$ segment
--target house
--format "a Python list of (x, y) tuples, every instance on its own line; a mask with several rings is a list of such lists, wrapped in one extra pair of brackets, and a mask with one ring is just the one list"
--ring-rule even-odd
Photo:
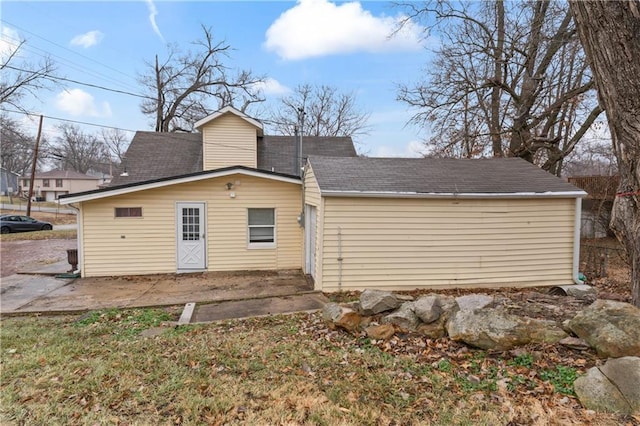
[[(304, 138), (300, 156), (296, 138), (264, 135), (261, 122), (228, 107), (196, 123), (199, 134), (137, 132), (130, 146), (123, 169), (108, 188), (61, 196), (60, 202), (79, 208), (79, 264), (83, 276), (92, 276), (213, 271), (301, 269), (313, 278), (316, 290), (331, 291), (369, 288), (392, 289), (413, 289), (417, 287), (472, 287), (560, 285), (577, 281), (581, 197), (586, 193), (520, 159), (459, 160), (449, 159), (385, 159), (357, 157), (350, 138)], [(298, 177), (301, 156), (306, 160), (303, 175)]]
[(2, 167), (0, 170), (0, 195), (6, 196), (7, 195), (12, 194), (18, 191), (19, 179), (19, 174), (10, 171)]
[(582, 203), (581, 222), (581, 237), (586, 238), (602, 238), (607, 237), (610, 233), (609, 226), (613, 204), (620, 180), (619, 176), (595, 175), (597, 176), (576, 176), (568, 178), (568, 182), (584, 190), (588, 194)]
[[(50, 202), (56, 201), (58, 197), (62, 195), (88, 191), (98, 188), (101, 179), (97, 177), (87, 175), (73, 171), (53, 170), (46, 172), (36, 173), (33, 188), (34, 196)], [(28, 193), (30, 182), (30, 176), (20, 177), (23, 193)]]

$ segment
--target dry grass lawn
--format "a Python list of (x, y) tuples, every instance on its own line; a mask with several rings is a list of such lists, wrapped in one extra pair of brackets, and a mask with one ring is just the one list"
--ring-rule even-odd
[[(378, 342), (326, 328), (319, 314), (301, 314), (178, 327), (164, 325), (156, 336), (144, 337), (140, 332), (178, 318), (178, 309), (166, 310), (157, 309), (93, 312), (80, 317), (26, 318), (5, 318), (1, 325), (2, 389), (0, 399), (0, 424), (83, 424), (176, 425), (226, 424), (403, 425), (419, 424), (500, 425), (575, 425), (588, 423), (598, 425), (632, 424), (636, 420), (589, 412), (579, 406), (567, 381), (576, 368), (551, 366), (535, 347), (518, 355), (490, 354), (439, 341), (421, 340)], [(417, 346), (402, 354), (395, 351), (403, 345)]]

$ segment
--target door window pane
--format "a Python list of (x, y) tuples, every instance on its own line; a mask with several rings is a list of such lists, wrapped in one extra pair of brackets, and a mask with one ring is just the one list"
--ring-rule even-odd
[(182, 241), (196, 241), (200, 239), (200, 208), (182, 208)]

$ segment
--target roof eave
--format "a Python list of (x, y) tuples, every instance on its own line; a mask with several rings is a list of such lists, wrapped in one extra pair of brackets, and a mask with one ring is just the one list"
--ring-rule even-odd
[(264, 129), (263, 124), (259, 121), (230, 106), (227, 106), (218, 111), (215, 112), (206, 117), (199, 120), (194, 124), (194, 128), (199, 129), (206, 124), (227, 113), (231, 113), (241, 118), (249, 123), (255, 127), (259, 130), (259, 136), (261, 136)]
[(413, 198), (436, 199), (474, 199), (503, 198), (512, 199), (537, 198), (582, 198), (588, 194), (583, 191), (559, 191), (537, 192), (492, 193), (427, 193), (407, 192), (385, 191), (351, 191), (321, 190), (321, 196), (338, 197), (391, 198)]
[(301, 180), (293, 176), (242, 167), (231, 167), (227, 168), (180, 176), (149, 181), (137, 182), (116, 187), (95, 190), (74, 194), (63, 195), (59, 197), (59, 204), (68, 204), (88, 201), (105, 198), (137, 192), (145, 190), (159, 188), (179, 184), (227, 176), (235, 174), (264, 178), (289, 183), (301, 185)]

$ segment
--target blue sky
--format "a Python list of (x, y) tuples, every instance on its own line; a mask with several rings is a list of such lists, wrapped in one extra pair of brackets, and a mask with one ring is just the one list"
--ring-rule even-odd
[[(217, 40), (224, 40), (235, 49), (226, 63), (229, 67), (247, 69), (269, 78), (263, 90), (268, 102), (251, 113), (261, 119), (260, 111), (296, 86), (305, 83), (330, 85), (355, 94), (362, 109), (370, 113), (370, 135), (359, 139), (359, 152), (374, 156), (415, 156), (424, 133), (406, 124), (412, 115), (407, 106), (395, 100), (397, 84), (417, 81), (427, 62), (423, 29), (417, 22), (409, 25), (403, 33), (392, 39), (388, 37), (402, 11), (385, 2), (333, 2), (326, 0), (235, 2), (211, 1), (189, 2), (152, 1), (124, 2), (86, 2), (8, 1), (1, 2), (2, 51), (6, 52), (17, 38), (27, 40), (20, 59), (36, 62), (46, 53), (57, 63), (59, 75), (82, 82), (134, 93), (142, 92), (136, 76), (145, 69), (144, 61), (151, 61), (156, 53), (162, 56), (166, 51), (166, 43), (175, 43), (183, 47), (202, 36), (201, 25), (211, 27)], [(58, 87), (38, 94), (38, 98), (25, 99), (24, 105), (28, 110), (52, 116), (133, 130), (149, 130), (152, 124), (139, 110), (139, 98), (69, 83), (64, 88)], [(45, 127), (51, 136), (55, 136), (55, 120), (45, 120)]]

